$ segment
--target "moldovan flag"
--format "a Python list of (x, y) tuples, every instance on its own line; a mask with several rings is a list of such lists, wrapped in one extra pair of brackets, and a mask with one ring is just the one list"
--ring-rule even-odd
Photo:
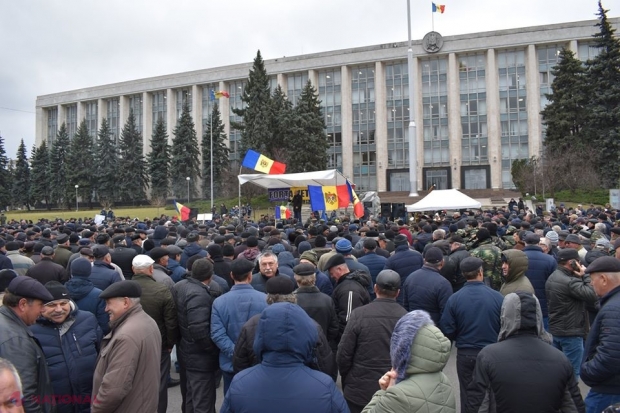
[(230, 96), (228, 92), (224, 91), (218, 91), (210, 90), (210, 100), (213, 101), (220, 98), (224, 97), (229, 98)]
[(286, 165), (282, 163), (272, 160), (252, 150), (248, 150), (245, 156), (243, 161), (242, 166), (262, 172), (268, 174), (285, 174)]
[(432, 6), (432, 12), (438, 12), (442, 14), (444, 13), (445, 9), (445, 5), (436, 5), (433, 1)]
[(275, 209), (275, 219), (288, 219), (291, 217), (291, 213), (289, 209), (287, 207), (283, 206), (276, 206)]
[(313, 211), (323, 210), (324, 211), (330, 211), (346, 207), (349, 205), (351, 199), (346, 185), (339, 185), (337, 186), (308, 186), (308, 188), (310, 199), (311, 207)]
[(348, 181), (347, 185), (350, 196), (351, 202), (352, 202), (354, 206), (353, 210), (354, 214), (357, 218), (361, 218), (364, 214), (364, 209), (363, 205), (352, 187)]
[(182, 221), (186, 221), (190, 219), (190, 215), (191, 211), (189, 207), (187, 207), (180, 203), (175, 200), (174, 201), (175, 208), (180, 215), (180, 220)]

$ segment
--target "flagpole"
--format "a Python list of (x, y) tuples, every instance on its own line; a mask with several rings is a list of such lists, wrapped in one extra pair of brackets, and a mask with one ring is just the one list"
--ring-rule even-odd
[(210, 190), (211, 210), (212, 210), (214, 206), (213, 181), (213, 132), (212, 128), (213, 114), (213, 107), (212, 108), (210, 116)]
[(434, 33), (434, 11), (432, 6), (431, 10), (432, 22), (432, 30)]
[[(241, 183), (239, 180), (238, 193), (238, 206), (240, 209), (241, 201)], [(242, 167), (242, 165), (241, 164), (239, 171), (239, 175), (241, 175)]]

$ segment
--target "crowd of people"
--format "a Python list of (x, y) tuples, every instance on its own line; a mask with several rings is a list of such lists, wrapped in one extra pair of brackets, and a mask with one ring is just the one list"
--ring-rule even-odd
[[(183, 413), (215, 412), (217, 387), (223, 385), (224, 398), (221, 412), (588, 412), (616, 411), (620, 402), (620, 212), (607, 207), (567, 208), (562, 205), (550, 212), (531, 212), (512, 200), (508, 207), (417, 216), (408, 221), (384, 222), (371, 216), (363, 223), (343, 214), (332, 221), (291, 219), (277, 221), (268, 216), (255, 223), (246, 216), (215, 215), (208, 223), (182, 222), (164, 216), (149, 221), (107, 215), (104, 223), (82, 220), (25, 222), (7, 221), (0, 229), (0, 411), (76, 413), (99, 412), (166, 413), (169, 387), (173, 386), (171, 354), (176, 348)], [(458, 383), (452, 382), (443, 372), (455, 345)], [(580, 380), (590, 388), (584, 401), (578, 386)]]

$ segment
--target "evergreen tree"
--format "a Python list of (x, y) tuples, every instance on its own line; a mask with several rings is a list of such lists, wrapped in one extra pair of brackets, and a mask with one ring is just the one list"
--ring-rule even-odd
[(172, 141), (171, 152), (171, 165), (170, 169), (172, 192), (174, 196), (182, 198), (182, 194), (187, 194), (187, 185), (186, 177), (190, 177), (190, 193), (193, 199), (197, 196), (197, 183), (201, 175), (200, 168), (200, 150), (198, 144), (197, 135), (189, 109), (189, 107), (186, 103), (183, 107), (181, 116), (173, 132), (174, 137)]
[(11, 177), (9, 169), (9, 160), (6, 154), (4, 143), (4, 139), (0, 134), (0, 210), (4, 210), (8, 207), (11, 202)]
[(51, 174), (49, 174), (50, 168), (50, 154), (46, 143), (44, 140), (39, 147), (33, 146), (31, 154), (31, 167), (30, 176), (31, 180), (30, 187), (30, 198), (35, 205), (38, 202), (45, 202), (47, 210), (51, 209), (50, 200)]
[(610, 24), (607, 18), (607, 12), (599, 1), (598, 21), (599, 32), (594, 35), (600, 51), (599, 55), (586, 63), (589, 102), (587, 106), (588, 114), (584, 131), (588, 143), (599, 149), (599, 156), (597, 162), (603, 185), (607, 188), (619, 186), (620, 169), (620, 40), (614, 36), (615, 31)]
[(168, 136), (166, 132), (166, 126), (161, 116), (157, 120), (155, 128), (152, 134), (151, 143), (151, 150), (148, 156), (148, 174), (150, 178), (151, 199), (164, 203), (168, 195), (170, 182), (169, 178), (170, 162), (170, 147), (168, 144)]
[(326, 128), (317, 91), (309, 80), (302, 91), (295, 110), (297, 126), (293, 146), (296, 150), (291, 151), (289, 156), (287, 170), (294, 172), (322, 170), (326, 168), (328, 158), (327, 151), (329, 147), (329, 143), (325, 129)]
[[(96, 172), (93, 153), (94, 151), (92, 138), (90, 137), (86, 120), (83, 118), (78, 128), (69, 148), (68, 157), (68, 180), (69, 186), (79, 185), (78, 192), (79, 198), (84, 202), (88, 202), (90, 208), (92, 198), (94, 175)], [(71, 199), (75, 202), (75, 193), (73, 190)]]
[(550, 102), (541, 113), (543, 117), (543, 122), (547, 126), (545, 142), (544, 143), (550, 155), (559, 153), (571, 148), (580, 147), (584, 144), (582, 131), (585, 121), (586, 112), (584, 107), (587, 99), (584, 78), (585, 71), (583, 66), (571, 50), (563, 48), (560, 52), (558, 63), (551, 72), (554, 77), (551, 87), (553, 93), (545, 95)]
[(95, 158), (94, 162), (95, 166), (95, 178), (94, 187), (96, 191), (98, 200), (104, 208), (110, 208), (117, 198), (118, 190), (118, 167), (119, 163), (118, 156), (118, 150), (113, 139), (107, 118), (103, 118), (97, 137), (97, 141), (95, 151)]
[(130, 110), (129, 116), (122, 130), (119, 145), (118, 195), (121, 200), (126, 201), (131, 200), (133, 202), (146, 199), (146, 195), (145, 191), (148, 186), (147, 165), (143, 153), (143, 147), (142, 134), (138, 131), (133, 110)]
[(213, 107), (211, 115), (204, 129), (202, 140), (202, 184), (204, 197), (210, 199), (211, 195), (210, 191), (211, 181), (211, 141), (213, 149), (213, 178), (214, 194), (221, 195), (222, 184), (224, 175), (228, 172), (229, 166), (229, 150), (226, 145), (227, 137), (224, 130), (224, 125), (221, 120), (221, 116), (217, 102)]
[(247, 149), (252, 149), (269, 157), (274, 157), (274, 146), (270, 143), (271, 137), (270, 127), (271, 123), (271, 100), (269, 83), (269, 79), (259, 50), (249, 73), (249, 77), (241, 99), (245, 104), (245, 108), (241, 109), (232, 109), (233, 113), (244, 118), (242, 123), (232, 122), (232, 127), (241, 131), (240, 156), (244, 154)]
[(49, 169), (50, 178), (51, 200), (59, 206), (63, 205), (68, 207), (73, 190), (69, 188), (68, 175), (68, 162), (67, 157), (70, 144), (70, 139), (64, 121), (58, 130), (56, 139), (52, 145), (50, 153), (50, 171)]
[(271, 111), (272, 111), (270, 128), (271, 136), (269, 144), (272, 149), (269, 151), (273, 158), (289, 164), (287, 167), (287, 172), (296, 171), (294, 168), (290, 170), (289, 153), (300, 150), (303, 146), (298, 146), (303, 143), (297, 139), (298, 135), (296, 118), (296, 113), (291, 102), (290, 102), (280, 86), (278, 85), (274, 91), (272, 96)]
[(27, 151), (23, 139), (22, 139), (17, 151), (16, 158), (12, 191), (13, 201), (13, 205), (20, 207), (25, 206), (30, 211), (31, 200), (30, 195), (30, 167), (27, 155)]

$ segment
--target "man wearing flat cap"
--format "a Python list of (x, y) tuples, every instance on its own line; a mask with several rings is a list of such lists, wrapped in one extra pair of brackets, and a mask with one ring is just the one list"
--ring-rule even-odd
[(407, 311), (397, 303), (396, 298), (400, 290), (400, 276), (397, 272), (388, 269), (378, 273), (374, 287), (374, 291), (377, 298), (369, 304), (357, 308), (352, 312), (339, 344), (337, 355), (337, 363), (342, 378), (343, 392), (351, 413), (359, 413), (369, 403), (377, 389), (377, 382), (385, 372), (391, 369), (390, 344), (392, 333), (397, 322)]
[(157, 411), (160, 383), (160, 365), (162, 338), (157, 324), (142, 308), (140, 301), (142, 293), (140, 285), (134, 281), (121, 281), (111, 285), (99, 295), (106, 301), (106, 310), (110, 316), (110, 332), (103, 339), (94, 375), (91, 413), (114, 412), (118, 413), (153, 412)]
[(54, 252), (53, 247), (46, 246), (41, 249), (41, 260), (32, 267), (27, 270), (26, 275), (35, 279), (43, 285), (50, 281), (57, 281), (63, 283), (68, 279), (66, 271), (62, 266), (53, 262)]
[(44, 353), (28, 326), (33, 325), (41, 314), (44, 303), (52, 301), (53, 297), (45, 287), (38, 281), (32, 278), (24, 276), (18, 276), (10, 282), (3, 299), (3, 305), (0, 309), (0, 357), (11, 361), (17, 370), (21, 378), (23, 389), (23, 406), (25, 412), (46, 413), (55, 411), (55, 405), (53, 397), (53, 390), (50, 380)]
[(484, 347), (497, 341), (501, 325), (500, 317), (503, 295), (485, 285), (483, 281), (484, 275), (483, 269), (484, 261), (475, 257), (466, 257), (460, 263), (460, 270), (467, 281), (463, 287), (449, 298), (440, 320), (439, 326), (446, 337), (455, 342), (457, 349), (457, 373), (459, 381), (461, 406), (461, 411), (465, 412), (467, 401), (467, 388), (473, 376), (477, 355)]
[(581, 377), (584, 383), (590, 386), (590, 391), (585, 400), (588, 413), (601, 411), (611, 404), (620, 402), (620, 261), (614, 257), (601, 257), (592, 262), (585, 271), (591, 278), (591, 284), (600, 300), (600, 309), (592, 325), (586, 342), (583, 361), (581, 367)]
[(60, 233), (56, 238), (57, 244), (54, 250), (55, 252), (53, 261), (58, 264), (62, 266), (66, 269), (70, 258), (73, 254), (71, 250), (69, 237), (70, 236), (64, 233)]
[(591, 280), (589, 274), (584, 274), (585, 268), (580, 264), (578, 252), (571, 248), (566, 248), (558, 252), (557, 261), (557, 268), (547, 280), (545, 286), (549, 318), (549, 331), (553, 336), (553, 345), (565, 354), (573, 366), (575, 377), (579, 379), (581, 363), (584, 349), (583, 339), (587, 334), (588, 318), (587, 306), (593, 306), (597, 300), (597, 296), (591, 284)]
[(102, 245), (97, 245), (92, 248), (94, 260), (91, 275), (89, 278), (96, 288), (100, 289), (103, 291), (111, 285), (122, 280), (119, 273), (114, 268), (111, 264), (111, 257), (108, 246)]

